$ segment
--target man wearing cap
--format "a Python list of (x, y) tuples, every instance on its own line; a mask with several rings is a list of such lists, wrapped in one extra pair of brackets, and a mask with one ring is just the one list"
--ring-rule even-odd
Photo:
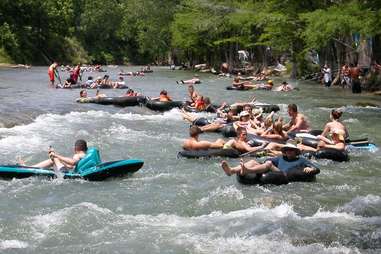
[(214, 148), (222, 148), (224, 145), (225, 141), (221, 139), (217, 139), (215, 142), (205, 141), (201, 141), (198, 139), (200, 134), (202, 133), (201, 129), (198, 126), (192, 125), (189, 130), (190, 138), (184, 141), (183, 145), (183, 149), (186, 150), (202, 150)]
[(265, 162), (261, 164), (254, 160), (251, 160), (245, 163), (241, 159), (240, 165), (233, 167), (229, 166), (226, 161), (222, 161), (221, 165), (225, 173), (229, 176), (233, 174), (239, 174), (243, 175), (249, 173), (265, 173), (269, 171), (280, 172), (286, 173), (294, 169), (302, 167), (304, 172), (308, 174), (318, 169), (318, 168), (309, 161), (303, 157), (299, 157), (300, 151), (295, 145), (288, 143), (282, 147), (282, 156), (274, 157), (266, 160)]

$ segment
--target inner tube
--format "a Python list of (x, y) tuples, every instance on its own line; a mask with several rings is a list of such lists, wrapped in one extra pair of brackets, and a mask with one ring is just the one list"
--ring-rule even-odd
[(203, 158), (218, 157), (222, 157), (237, 158), (240, 156), (240, 152), (234, 149), (208, 149), (206, 150), (184, 150), (179, 152), (178, 154), (178, 158), (179, 156), (187, 158)]
[(242, 184), (253, 185), (257, 184), (262, 185), (268, 184), (279, 185), (287, 184), (291, 182), (312, 182), (316, 180), (316, 175), (320, 173), (320, 170), (318, 169), (308, 174), (304, 172), (302, 168), (297, 168), (290, 171), (286, 174), (279, 172), (272, 172), (261, 174), (250, 173), (245, 175), (237, 175), (237, 181)]
[(273, 142), (282, 144), (286, 143), (286, 141), (282, 141), (266, 138), (256, 135), (252, 134), (248, 134), (247, 136), (248, 144), (251, 146), (259, 146), (263, 144), (264, 143), (269, 142)]
[(208, 119), (204, 117), (199, 117), (201, 118), (198, 118), (192, 122), (192, 125), (200, 126), (204, 126), (210, 124), (210, 123)]
[(174, 108), (180, 108), (184, 106), (184, 102), (180, 101), (166, 101), (152, 100), (148, 100), (147, 98), (145, 105), (148, 108), (152, 110), (159, 111), (168, 111)]
[(242, 86), (236, 87), (238, 86), (228, 86), (227, 85), (226, 90), (230, 90), (243, 91), (252, 90), (253, 88), (246, 87)]
[(341, 151), (336, 149), (328, 148), (324, 148), (312, 154), (312, 156), (318, 159), (326, 159), (335, 161), (340, 162), (344, 162), (349, 161), (349, 157), (347, 152), (345, 151)]
[(226, 124), (225, 126), (221, 128), (221, 132), (224, 137), (236, 137), (237, 135), (236, 131), (233, 126), (233, 124)]
[(129, 96), (125, 96), (121, 97), (109, 97), (89, 98), (81, 98), (77, 100), (77, 102), (84, 103), (92, 103), (104, 105), (112, 105), (124, 107), (129, 106), (136, 106), (140, 104), (145, 102), (146, 98), (143, 96), (133, 96), (127, 97)]

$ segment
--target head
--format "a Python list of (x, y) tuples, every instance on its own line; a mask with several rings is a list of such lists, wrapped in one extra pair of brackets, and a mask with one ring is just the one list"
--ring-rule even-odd
[(276, 123), (275, 121), (273, 128), (275, 132), (279, 134), (282, 133), (283, 129), (283, 125), (282, 122), (278, 121)]
[(234, 80), (234, 82), (239, 82), (240, 80), (240, 78), (239, 77), (235, 77)]
[(196, 125), (192, 125), (189, 130), (189, 133), (190, 137), (195, 138), (197, 138), (199, 135), (200, 134), (202, 133), (201, 129), (197, 126)]
[(88, 80), (93, 80), (93, 78), (94, 77), (90, 76), (89, 75)]
[(296, 116), (298, 112), (297, 105), (295, 104), (289, 104), (288, 107), (288, 113), (290, 117)]
[(124, 79), (121, 75), (119, 78), (120, 81), (123, 81)]
[(247, 136), (247, 131), (246, 129), (242, 127), (238, 127), (236, 133), (237, 131), (237, 137), (241, 140), (246, 140)]
[(193, 85), (189, 85), (188, 87), (188, 91), (191, 93), (195, 92), (194, 91), (194, 86)]
[(250, 115), (247, 111), (243, 111), (241, 112), (240, 112), (239, 116), (239, 120), (245, 122), (249, 121), (250, 119)]
[(261, 119), (263, 111), (262, 108), (256, 108), (252, 110), (252, 112), (253, 116), (257, 119)]
[(264, 122), (265, 128), (270, 128), (273, 124), (273, 122), (271, 118), (266, 118)]
[(328, 65), (326, 64), (325, 63), (324, 68), (328, 68)]
[(273, 86), (274, 85), (272, 80), (268, 80), (267, 83), (269, 86)]
[(331, 115), (330, 115), (332, 120), (336, 120), (340, 119), (340, 118), (342, 114), (342, 112), (340, 110), (334, 109), (331, 111)]
[(289, 84), (285, 81), (283, 81), (282, 84), (283, 86), (287, 86)]
[(81, 140), (77, 140), (75, 143), (74, 148), (75, 152), (86, 152), (88, 148), (87, 146), (87, 142), (85, 140), (79, 139)]
[(232, 120), (236, 114), (237, 113), (235, 109), (230, 108), (228, 112), (227, 113), (227, 119), (228, 119)]
[(205, 97), (204, 100), (204, 102), (206, 105), (210, 105), (211, 103), (211, 102), (209, 97)]
[(81, 90), (80, 93), (80, 97), (82, 98), (86, 98), (87, 96), (87, 91), (85, 90)]
[(246, 111), (250, 113), (252, 110), (252, 106), (249, 104), (247, 104), (243, 106), (243, 111)]
[(295, 159), (300, 154), (300, 150), (294, 145), (290, 143), (288, 143), (284, 145), (281, 150), (283, 155), (289, 159)]
[(168, 94), (166, 90), (162, 90), (160, 93), (160, 95), (168, 96), (166, 95)]

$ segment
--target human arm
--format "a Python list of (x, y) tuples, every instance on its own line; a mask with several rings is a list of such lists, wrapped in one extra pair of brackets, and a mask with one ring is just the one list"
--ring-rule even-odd
[(50, 157), (53, 158), (57, 158), (60, 162), (66, 166), (73, 168), (81, 158), (79, 155), (74, 155), (73, 158), (63, 156), (58, 154), (53, 151), (53, 152), (50, 153)]
[(298, 116), (297, 116), (295, 120), (295, 124), (293, 125), (292, 126), (290, 121), (289, 125), (290, 123), (290, 126), (287, 132), (288, 132), (288, 133), (298, 129), (300, 129), (303, 124), (304, 120), (305, 121), (304, 117)]

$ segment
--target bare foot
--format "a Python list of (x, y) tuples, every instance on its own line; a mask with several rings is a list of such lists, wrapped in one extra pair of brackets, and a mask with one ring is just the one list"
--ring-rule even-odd
[(247, 169), (244, 164), (244, 162), (241, 158), (240, 164), (241, 168), (240, 175), (244, 175), (247, 171)]
[(17, 164), (23, 166), (25, 166), (25, 161), (20, 157), (18, 157), (17, 160)]
[(229, 166), (225, 160), (221, 162), (221, 166), (226, 174), (226, 175), (230, 176), (232, 175), (231, 170)]

